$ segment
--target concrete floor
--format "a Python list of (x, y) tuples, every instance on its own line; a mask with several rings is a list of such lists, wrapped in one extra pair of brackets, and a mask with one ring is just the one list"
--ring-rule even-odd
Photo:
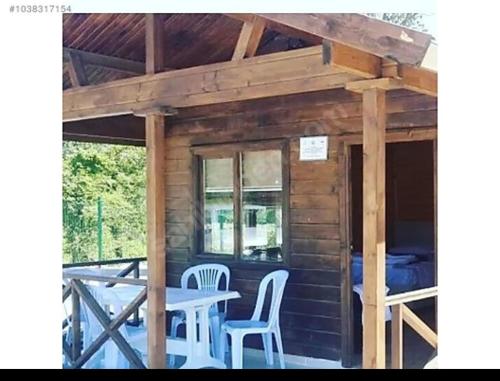
[[(340, 362), (310, 359), (296, 356), (290, 356), (290, 359), (285, 358), (285, 369), (342, 369)], [(273, 366), (268, 366), (265, 361), (264, 352), (252, 349), (245, 348), (244, 352), (243, 367), (245, 369), (280, 369), (279, 361), (277, 353), (274, 353), (274, 362)], [(176, 360), (175, 367), (177, 368), (181, 366), (185, 360), (185, 358), (178, 356)], [(231, 358), (230, 353), (226, 354), (225, 362), (228, 369), (231, 369)]]

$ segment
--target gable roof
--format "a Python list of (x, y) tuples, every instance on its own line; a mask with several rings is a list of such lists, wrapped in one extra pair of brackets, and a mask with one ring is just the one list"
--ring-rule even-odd
[[(168, 69), (178, 69), (227, 61), (231, 59), (243, 22), (258, 17), (266, 20), (266, 29), (261, 40), (256, 54), (259, 55), (318, 45), (324, 40), (334, 41), (377, 56), (390, 59), (400, 63), (426, 67), (435, 70), (435, 60), (431, 53), (431, 35), (358, 14), (200, 14), (166, 14), (164, 18), (164, 27), (167, 56), (165, 60)], [(119, 70), (122, 65), (126, 69), (144, 64), (145, 36), (143, 14), (64, 14), (63, 19), (63, 45), (66, 49), (64, 57), (67, 63), (69, 48), (86, 55), (87, 63), (84, 68), (89, 84), (97, 84), (142, 74), (141, 70)], [(63, 88), (71, 87), (70, 76), (65, 62), (63, 76)], [(123, 60), (114, 65), (116, 59)]]

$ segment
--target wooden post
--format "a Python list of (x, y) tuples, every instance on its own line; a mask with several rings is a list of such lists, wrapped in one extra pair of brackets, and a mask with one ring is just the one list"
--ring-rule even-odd
[(391, 369), (403, 369), (403, 319), (402, 304), (397, 304), (392, 307), (392, 319), (391, 328), (392, 332), (391, 337)]
[(385, 133), (386, 117), (385, 90), (375, 87), (363, 90), (363, 296), (363, 368), (385, 368), (385, 238)]
[[(148, 266), (147, 301), (148, 368), (156, 369), (166, 368), (166, 318), (165, 314), (166, 294), (166, 264), (165, 241), (165, 201), (164, 156), (164, 137), (165, 119), (164, 114), (157, 112), (151, 112), (146, 115), (145, 131), (146, 139), (147, 169), (147, 256)], [(146, 70), (149, 75), (162, 70), (164, 66), (163, 43), (163, 24), (160, 15), (146, 14)]]
[(164, 115), (146, 115), (146, 140), (147, 162), (147, 233), (148, 291), (147, 296), (148, 364), (149, 368), (164, 368), (166, 363), (165, 324), (165, 311), (166, 297), (165, 293), (166, 281), (165, 228), (165, 202), (164, 179)]
[(74, 286), (74, 279), (71, 282), (72, 311), (72, 316), (71, 320), (73, 337), (72, 338), (72, 360), (74, 361), (80, 357), (81, 351), (81, 324), (80, 313), (81, 309), (80, 302), (80, 297)]

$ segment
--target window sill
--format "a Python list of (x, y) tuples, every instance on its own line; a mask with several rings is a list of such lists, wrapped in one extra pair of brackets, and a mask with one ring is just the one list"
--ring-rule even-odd
[(289, 266), (285, 261), (280, 262), (262, 261), (251, 261), (237, 260), (233, 257), (225, 259), (223, 255), (205, 255), (201, 254), (190, 259), (193, 265), (206, 263), (212, 261), (215, 263), (219, 263), (228, 265), (229, 267), (238, 268), (253, 269), (251, 268), (260, 269), (265, 268), (270, 270), (285, 269)]

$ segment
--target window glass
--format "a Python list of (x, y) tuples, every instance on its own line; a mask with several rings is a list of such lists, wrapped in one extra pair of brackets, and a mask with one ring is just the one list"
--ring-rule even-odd
[(233, 187), (233, 158), (218, 158), (216, 159), (203, 159), (203, 167), (204, 227), (204, 251), (207, 253), (229, 255), (234, 255), (234, 240), (233, 236), (234, 228)]
[(265, 150), (261, 151), (250, 151), (242, 153), (241, 157), (242, 163), (241, 167), (242, 185), (242, 209), (241, 213), (242, 225), (242, 259), (249, 261), (268, 261), (279, 262), (283, 260), (282, 255), (282, 166), (280, 150)]

